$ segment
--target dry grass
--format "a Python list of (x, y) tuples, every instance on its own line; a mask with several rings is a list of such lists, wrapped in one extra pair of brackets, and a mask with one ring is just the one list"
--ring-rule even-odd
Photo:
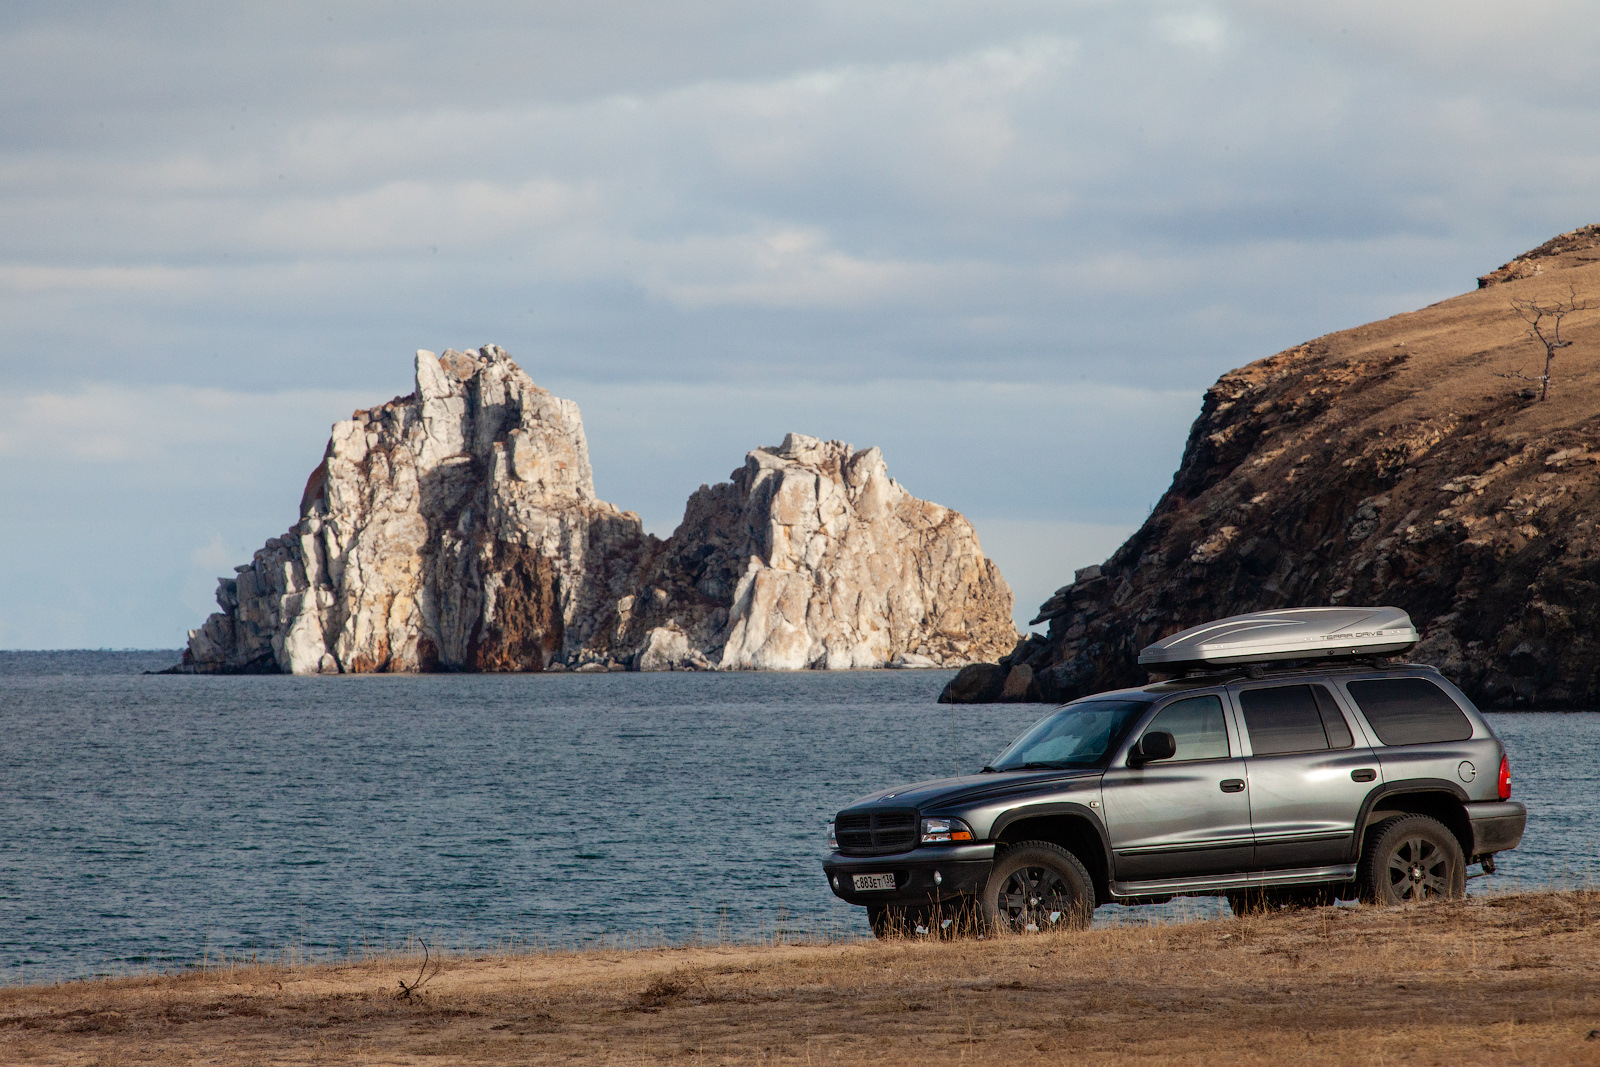
[(0, 990), (0, 1062), (56, 1064), (383, 1064), (569, 1062), (797, 1063), (907, 1061), (922, 1063), (1187, 1063), (1600, 1064), (1600, 892), (1527, 893), (1389, 910), (1342, 908), (1185, 924), (1101, 928), (1078, 934), (950, 943), (894, 942), (608, 951), (452, 958), (411, 1000), (397, 1000), (398, 982), (416, 977), (418, 958), (391, 957), (343, 965), (260, 967)]

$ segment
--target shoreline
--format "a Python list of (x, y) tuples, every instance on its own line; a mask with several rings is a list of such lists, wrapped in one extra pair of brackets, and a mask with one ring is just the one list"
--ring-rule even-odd
[(869, 1062), (896, 1056), (936, 1063), (1032, 1062), (1043, 1056), (1097, 1063), (1336, 1063), (1391, 1061), (1502, 1063), (1600, 1063), (1600, 890), (1517, 893), (1390, 909), (1339, 908), (1146, 926), (1100, 927), (1075, 933), (979, 942), (858, 941), (450, 955), (423, 964), (421, 952), (304, 965), (225, 965), (197, 971), (0, 988), (0, 1061), (57, 1064), (207, 1062), (225, 1063), (652, 1062)]
[[(942, 672), (955, 673), (961, 669), (956, 667), (885, 666), (875, 668), (768, 670), (683, 670), (645, 672), (630, 670), (585, 672), (575, 671), (517, 671), (354, 672), (347, 674), (292, 675), (280, 673), (208, 672), (177, 670), (173, 668), (136, 670), (126, 673), (105, 671), (75, 672), (55, 674), (21, 674), (0, 669), (0, 677), (80, 678), (91, 677), (118, 677), (279, 678), (339, 679), (454, 678), (601, 676), (673, 675), (700, 676), (716, 675), (723, 676), (827, 677), (845, 675), (881, 675), (888, 672), (913, 676), (936, 675)], [(170, 652), (163, 649), (8, 649), (0, 651), (0, 668), (6, 656), (128, 656)], [(1582, 715), (1600, 713), (1600, 707), (1517, 707), (1479, 707), (1483, 713), (1513, 715), (1536, 714)], [(1010, 706), (1046, 708), (1056, 706), (1048, 702), (1008, 702)], [(976, 704), (972, 708), (1002, 705)], [(936, 692), (929, 695), (930, 703), (937, 696)]]

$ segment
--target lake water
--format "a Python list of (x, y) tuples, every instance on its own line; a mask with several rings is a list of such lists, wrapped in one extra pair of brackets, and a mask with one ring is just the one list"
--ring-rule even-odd
[[(820, 873), (826, 819), (849, 799), (875, 788), (977, 768), (1045, 709), (1029, 705), (941, 706), (933, 701), (950, 672), (364, 676), (334, 678), (141, 676), (175, 661), (176, 653), (0, 653), (0, 983), (90, 975), (294, 950), (309, 956), (400, 946), (418, 932), (456, 948), (866, 933), (861, 911), (835, 900)], [(1495, 877), (1469, 882), (1470, 891), (1593, 881), (1600, 872), (1600, 714), (1490, 714), (1511, 755), (1516, 796), (1531, 806), (1528, 835)], [(1097, 922), (1221, 912), (1220, 902), (1192, 899), (1157, 909), (1100, 908)]]

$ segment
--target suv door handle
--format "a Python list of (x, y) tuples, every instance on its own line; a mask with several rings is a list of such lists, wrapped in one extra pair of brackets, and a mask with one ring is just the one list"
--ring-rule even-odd
[(1236, 793), (1244, 790), (1246, 786), (1245, 780), (1240, 779), (1229, 779), (1220, 781), (1220, 790), (1226, 793)]
[(1370, 782), (1375, 780), (1376, 776), (1376, 771), (1372, 769), (1363, 768), (1361, 769), (1352, 770), (1350, 776), (1353, 781), (1360, 782)]

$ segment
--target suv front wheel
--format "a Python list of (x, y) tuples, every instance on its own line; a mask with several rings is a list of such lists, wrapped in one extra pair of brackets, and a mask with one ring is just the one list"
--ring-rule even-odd
[(1465, 894), (1465, 859), (1458, 840), (1442, 823), (1430, 817), (1418, 815), (1398, 815), (1385, 820), (1372, 829), (1369, 838), (1370, 844), (1362, 858), (1358, 878), (1362, 898), (1371, 903), (1390, 905), (1429, 899), (1457, 899)]
[(1026, 841), (1009, 848), (997, 860), (978, 901), (986, 929), (995, 933), (1028, 933), (1059, 929), (1079, 929), (1089, 925), (1096, 903), (1093, 881), (1081, 861), (1069, 851), (1045, 841)]

